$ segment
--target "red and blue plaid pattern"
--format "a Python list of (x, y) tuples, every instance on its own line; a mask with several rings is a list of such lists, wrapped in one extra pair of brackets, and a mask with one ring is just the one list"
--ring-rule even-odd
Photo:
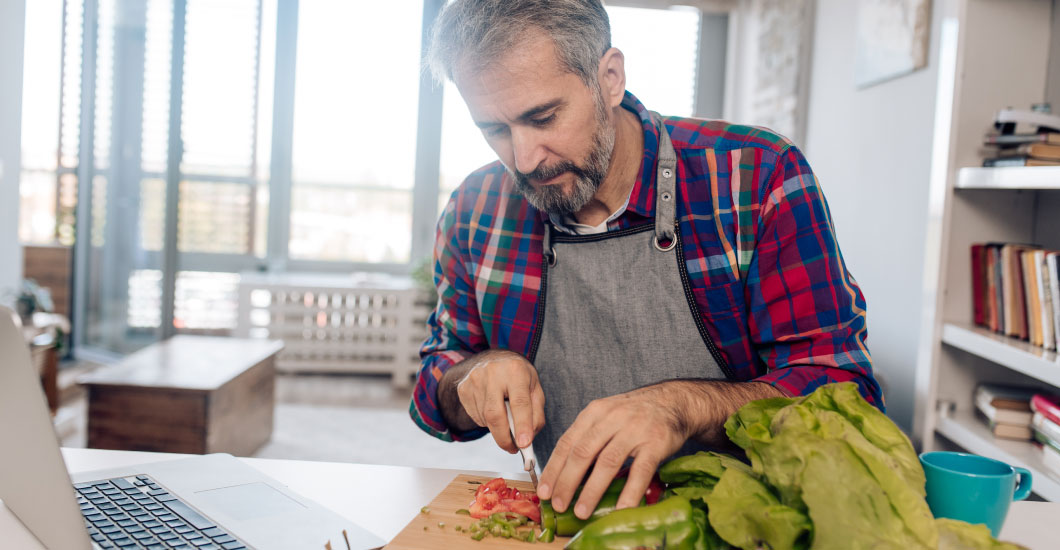
[[(853, 380), (869, 402), (884, 410), (883, 395), (873, 375), (867, 338), (865, 300), (843, 261), (823, 193), (805, 158), (791, 142), (764, 129), (711, 120), (664, 117), (677, 155), (677, 214), (688, 276), (705, 326), (736, 380), (768, 382), (789, 395), (804, 395), (825, 384)], [(488, 433), (484, 428), (462, 433), (448, 429), (436, 403), (438, 383), (447, 369), (477, 352), (497, 347), (528, 354), (533, 340), (541, 281), (543, 225), (548, 218), (515, 193), (509, 175), (498, 161), (473, 172), (453, 194), (438, 223), (434, 275), (440, 300), (428, 323), (431, 334), (421, 350), (422, 363), (410, 408), (411, 417), (423, 430), (444, 440), (470, 440)], [(655, 163), (659, 134), (644, 106), (628, 91), (622, 105), (642, 118), (645, 148), (641, 172), (633, 187), (626, 212), (608, 224), (608, 231), (652, 222), (655, 203)]]

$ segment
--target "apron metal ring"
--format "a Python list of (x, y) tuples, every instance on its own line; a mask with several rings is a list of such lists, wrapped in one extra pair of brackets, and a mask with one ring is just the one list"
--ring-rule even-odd
[(549, 267), (555, 267), (557, 260), (557, 253), (555, 249), (552, 249), (546, 256), (548, 263)]
[(665, 252), (673, 249), (676, 245), (676, 237), (671, 238), (666, 245), (661, 245), (657, 235), (653, 237), (653, 243), (654, 247), (660, 251)]

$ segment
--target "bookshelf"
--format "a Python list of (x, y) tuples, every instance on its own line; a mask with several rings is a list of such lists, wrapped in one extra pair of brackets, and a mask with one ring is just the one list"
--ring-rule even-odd
[(1060, 110), (1060, 87), (1050, 84), (1060, 80), (1060, 24), (1054, 22), (1054, 0), (942, 0), (938, 74), (923, 293), (922, 329), (918, 352), (913, 441), (923, 450), (961, 450), (995, 458), (1031, 470), (1035, 476), (1034, 493), (1047, 500), (1060, 501), (1060, 477), (1043, 467), (1040, 450), (1031, 443), (996, 439), (975, 412), (973, 395), (976, 385), (983, 382), (1037, 386), (1047, 391), (1060, 392), (1060, 357), (1054, 353), (973, 325), (970, 246), (976, 242), (1034, 243), (1060, 250), (1060, 167), (981, 168), (982, 135), (992, 127), (994, 113), (1005, 107), (1028, 108), (1031, 104), (1049, 100)]

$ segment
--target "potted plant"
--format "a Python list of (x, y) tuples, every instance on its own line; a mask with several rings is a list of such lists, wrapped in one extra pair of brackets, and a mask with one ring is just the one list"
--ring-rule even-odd
[(50, 312), (55, 308), (49, 290), (39, 285), (32, 279), (24, 279), (20, 289), (15, 299), (15, 309), (25, 325), (31, 324), (33, 314), (37, 312)]

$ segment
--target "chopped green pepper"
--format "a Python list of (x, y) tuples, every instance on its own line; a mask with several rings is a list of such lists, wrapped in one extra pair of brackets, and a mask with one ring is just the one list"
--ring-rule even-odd
[(682, 497), (676, 496), (645, 507), (617, 510), (589, 524), (576, 534), (566, 546), (565, 550), (617, 550), (664, 547), (668, 550), (706, 550), (707, 541), (690, 501)]
[[(627, 480), (623, 476), (614, 479), (601, 498), (595, 510), (588, 519), (579, 519), (573, 512), (573, 503), (577, 501), (580, 494), (581, 488), (576, 491), (572, 499), (572, 505), (565, 511), (557, 514), (552, 507), (550, 501), (541, 501), (542, 520), (541, 525), (544, 529), (551, 529), (555, 535), (566, 536), (573, 535), (590, 523), (605, 516), (614, 511), (618, 500)], [(646, 500), (642, 498), (640, 504), (644, 504)]]

